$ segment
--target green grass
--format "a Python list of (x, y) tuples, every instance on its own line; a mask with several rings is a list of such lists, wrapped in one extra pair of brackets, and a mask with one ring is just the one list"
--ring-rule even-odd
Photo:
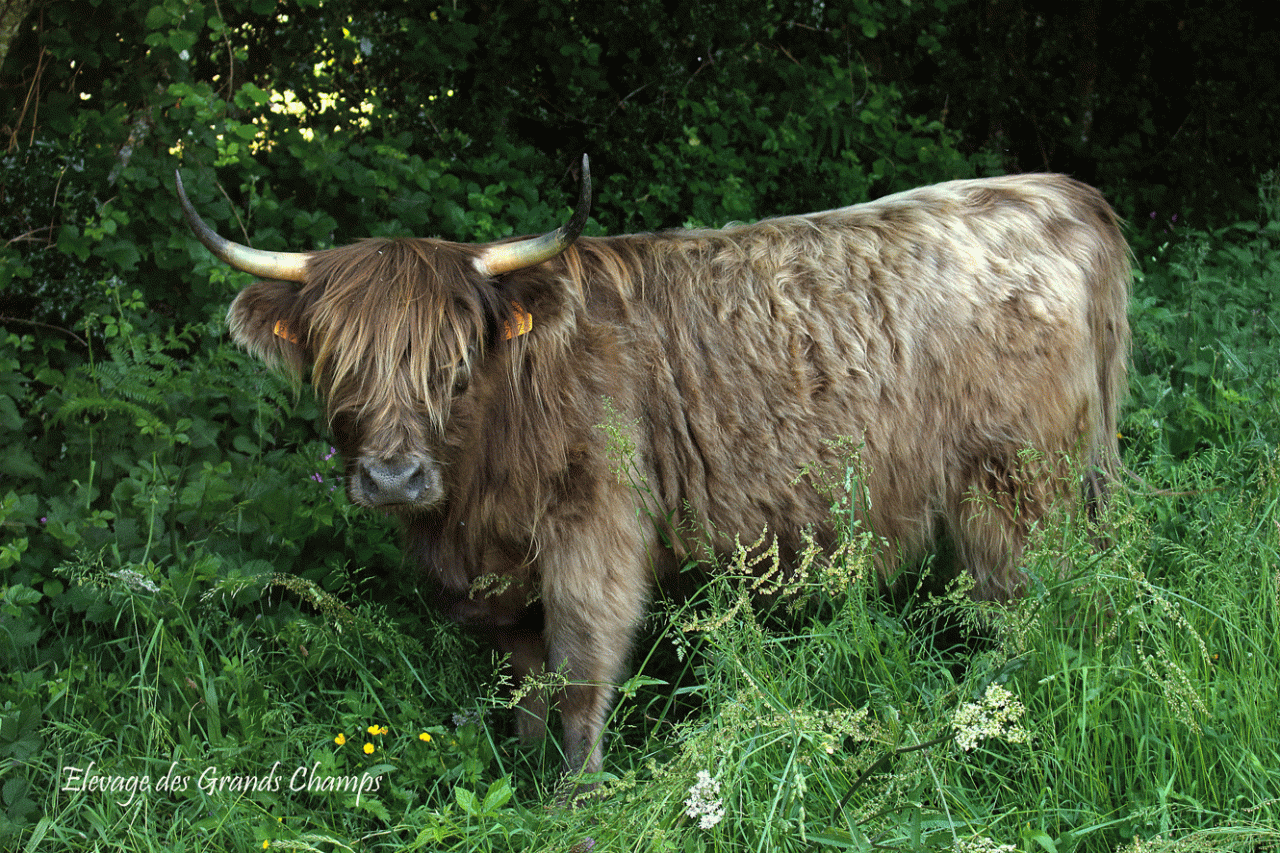
[[(24, 436), (23, 452), (6, 457), (0, 509), (0, 848), (7, 850), (514, 850), (776, 851), (872, 849), (1163, 851), (1280, 849), (1280, 317), (1280, 226), (1188, 234), (1142, 250), (1134, 296), (1134, 390), (1121, 431), (1129, 479), (1109, 507), (1107, 548), (1063, 518), (1044, 525), (1026, 562), (1033, 592), (1007, 608), (968, 602), (962, 582), (937, 592), (907, 589), (889, 601), (868, 576), (864, 541), (814, 562), (804, 584), (765, 613), (746, 599), (742, 580), (719, 576), (685, 604), (655, 604), (611, 724), (606, 785), (572, 810), (552, 806), (559, 762), (554, 741), (532, 752), (516, 747), (496, 656), (450, 625), (437, 622), (399, 563), (387, 523), (346, 507), (327, 446), (310, 429), (315, 410), (199, 326), (177, 334), (148, 331), (144, 310), (107, 283), (99, 322), (114, 329), (92, 365), (76, 365), (56, 342), (13, 336), (0, 343), (0, 430)], [(698, 812), (686, 813), (700, 771), (709, 775)], [(83, 790), (88, 765), (100, 782), (136, 790)]]

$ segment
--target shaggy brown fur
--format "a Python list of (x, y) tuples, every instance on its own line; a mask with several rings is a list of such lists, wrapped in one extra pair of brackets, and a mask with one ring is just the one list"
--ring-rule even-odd
[[(569, 770), (599, 771), (604, 719), (653, 583), (678, 564), (654, 526), (670, 518), (720, 552), (767, 529), (793, 550), (803, 529), (829, 533), (829, 502), (800, 471), (809, 464), (842, 464), (827, 439), (846, 435), (863, 444), (865, 522), (890, 544), (880, 562), (883, 573), (926, 553), (943, 533), (952, 538), (981, 598), (1016, 596), (1025, 581), (1017, 566), (1029, 526), (1069, 492), (1058, 475), (1071, 466), (1084, 467), (1089, 499), (1100, 500), (1116, 465), (1116, 422), (1129, 338), (1126, 316), (1129, 256), (1114, 214), (1095, 190), (1061, 176), (1030, 175), (942, 184), (839, 210), (714, 230), (580, 239), (563, 254), (538, 266), (490, 279), (475, 271), (479, 248), (426, 240), (372, 240), (312, 255), (303, 287), (261, 282), (240, 293), (229, 313), (234, 338), (267, 360), (299, 371), (310, 363), (347, 465), (350, 498), (358, 504), (392, 507), (405, 518), (408, 557), (436, 580), (446, 613), (493, 636), (523, 675), (545, 665), (566, 671), (571, 683), (558, 698)], [(612, 473), (603, 421), (627, 430), (651, 505)], [(534, 318), (531, 332), (507, 341), (499, 333), (518, 305)], [(540, 735), (546, 706), (535, 696), (524, 704), (523, 734)], [(1039, 467), (1019, 463), (1027, 447), (1039, 452)]]

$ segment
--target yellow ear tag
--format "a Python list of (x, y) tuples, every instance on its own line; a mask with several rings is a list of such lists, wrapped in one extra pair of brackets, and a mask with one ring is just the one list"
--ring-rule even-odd
[(291, 343), (295, 344), (299, 343), (297, 336), (293, 334), (283, 322), (278, 319), (273, 328), (273, 333), (277, 336)]
[(533, 321), (532, 317), (522, 306), (515, 302), (511, 302), (514, 312), (515, 327), (513, 328), (510, 322), (504, 323), (504, 332), (503, 336), (506, 341), (527, 333), (532, 329)]

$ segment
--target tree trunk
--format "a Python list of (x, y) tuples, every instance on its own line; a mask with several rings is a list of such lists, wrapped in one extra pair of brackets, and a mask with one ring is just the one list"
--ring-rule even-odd
[(33, 5), (35, 0), (0, 0), (0, 69), (2, 69), (11, 43), (16, 38), (22, 23)]

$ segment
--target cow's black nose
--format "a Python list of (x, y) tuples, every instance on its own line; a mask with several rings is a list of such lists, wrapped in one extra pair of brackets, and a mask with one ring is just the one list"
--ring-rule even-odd
[(360, 460), (357, 473), (357, 484), (359, 496), (368, 504), (374, 506), (421, 503), (429, 497), (433, 478), (429, 475), (427, 467), (422, 460), (411, 456), (386, 458), (365, 458)]

